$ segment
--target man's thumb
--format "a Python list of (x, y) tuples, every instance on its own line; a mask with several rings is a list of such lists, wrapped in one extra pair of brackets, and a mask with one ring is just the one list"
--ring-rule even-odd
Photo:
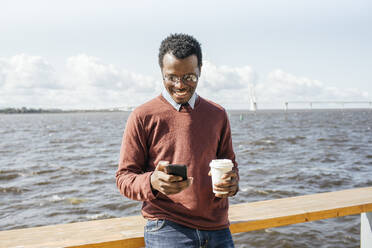
[(161, 171), (166, 172), (166, 167), (168, 166), (169, 162), (170, 161), (159, 161), (155, 169), (157, 171)]

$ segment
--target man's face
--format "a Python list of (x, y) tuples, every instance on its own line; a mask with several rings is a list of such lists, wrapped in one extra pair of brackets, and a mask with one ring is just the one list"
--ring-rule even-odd
[[(173, 54), (168, 53), (163, 56), (163, 66), (162, 70), (164, 81), (163, 79), (164, 86), (170, 95), (176, 103), (180, 104), (188, 102), (194, 93), (197, 86), (197, 82), (190, 82), (186, 80), (181, 80), (183, 78), (187, 78), (188, 75), (200, 77), (200, 71), (198, 67), (198, 63), (196, 55), (191, 55), (183, 59), (178, 59)], [(168, 78), (174, 78), (181, 79), (176, 81), (177, 82), (173, 82)]]

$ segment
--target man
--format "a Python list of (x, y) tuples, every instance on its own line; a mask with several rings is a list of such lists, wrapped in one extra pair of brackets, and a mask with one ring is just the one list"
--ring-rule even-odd
[[(195, 93), (202, 66), (202, 55), (199, 42), (191, 36), (183, 34), (172, 34), (162, 41), (159, 53), (159, 63), (163, 78), (164, 90), (161, 95), (135, 109), (128, 118), (121, 147), (119, 166), (116, 176), (117, 187), (124, 196), (134, 200), (143, 201), (142, 214), (148, 221), (144, 232), (146, 247), (234, 247), (229, 229), (228, 212), (228, 197), (235, 195), (238, 190), (238, 170), (232, 146), (230, 126), (226, 111), (220, 106), (199, 96)], [(209, 163), (214, 159), (231, 159), (234, 165), (232, 171), (224, 174), (222, 183), (213, 185), (209, 176)], [(179, 176), (167, 174), (167, 167), (169, 163), (176, 164), (186, 164), (188, 177), (185, 181)], [(218, 191), (225, 192), (225, 194), (214, 194), (212, 188)]]

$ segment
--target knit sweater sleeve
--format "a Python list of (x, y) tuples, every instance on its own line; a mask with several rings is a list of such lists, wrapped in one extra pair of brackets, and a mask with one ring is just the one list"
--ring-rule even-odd
[(233, 170), (237, 173), (238, 177), (238, 181), (239, 179), (239, 174), (238, 165), (236, 161), (235, 154), (233, 150), (232, 140), (231, 131), (230, 125), (227, 113), (226, 114), (226, 110), (224, 114), (223, 128), (222, 126), (220, 137), (219, 144), (217, 152), (217, 158), (220, 159), (231, 159), (234, 165)]
[(147, 137), (143, 122), (140, 117), (136, 112), (132, 112), (127, 121), (122, 141), (118, 169), (116, 173), (116, 183), (121, 194), (133, 200), (144, 201), (156, 199), (152, 191), (151, 186), (150, 179), (152, 171), (146, 171), (147, 165), (148, 152), (147, 147)]

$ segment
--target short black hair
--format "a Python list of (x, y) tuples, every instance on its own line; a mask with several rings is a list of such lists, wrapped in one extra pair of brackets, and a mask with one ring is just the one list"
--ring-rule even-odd
[(202, 65), (202, 58), (201, 45), (193, 36), (185, 34), (179, 34), (175, 33), (177, 34), (172, 34), (165, 38), (161, 43), (159, 50), (158, 61), (161, 68), (163, 68), (163, 58), (165, 54), (170, 53), (179, 59), (183, 59), (193, 54), (197, 56), (199, 70)]

